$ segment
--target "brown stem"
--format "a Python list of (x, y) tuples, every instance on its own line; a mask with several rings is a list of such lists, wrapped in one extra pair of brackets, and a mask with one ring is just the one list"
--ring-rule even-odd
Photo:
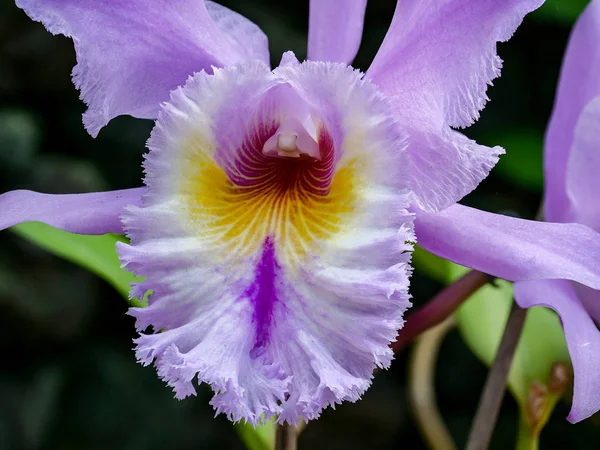
[(295, 427), (287, 424), (278, 425), (276, 429), (275, 450), (297, 450), (297, 432)]
[(467, 299), (490, 280), (487, 274), (472, 270), (452, 284), (444, 289), (425, 305), (414, 312), (407, 317), (406, 322), (399, 334), (396, 341), (390, 345), (395, 354), (396, 354), (423, 332), (442, 322), (449, 316)]
[(504, 394), (510, 368), (520, 337), (523, 328), (526, 315), (526, 311), (513, 302), (512, 308), (495, 358), (487, 378), (467, 443), (466, 450), (484, 450), (488, 448), (495, 426)]

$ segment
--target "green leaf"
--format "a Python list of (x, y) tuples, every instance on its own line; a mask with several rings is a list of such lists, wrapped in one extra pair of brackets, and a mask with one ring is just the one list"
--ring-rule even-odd
[[(530, 390), (535, 381), (546, 385), (553, 365), (559, 362), (570, 366), (570, 360), (563, 331), (559, 318), (552, 310), (542, 307), (533, 307), (528, 310), (522, 334), (515, 353), (508, 379), (508, 387), (520, 406), (523, 417), (526, 417)], [(513, 298), (513, 283), (497, 279), (496, 286), (486, 285), (469, 298), (458, 310), (455, 315), (459, 331), (465, 343), (476, 356), (488, 366), (492, 366), (512, 306)], [(437, 281), (450, 283), (465, 274), (469, 269), (434, 256), (419, 247), (414, 254), (413, 262), (416, 268)], [(519, 446), (535, 448), (541, 429), (547, 420), (558, 399), (558, 395), (550, 393), (545, 404), (545, 410), (541, 420), (536, 424), (522, 424), (519, 436)]]
[(240, 438), (244, 443), (247, 449), (252, 450), (270, 450), (274, 448), (275, 440), (275, 435), (276, 425), (272, 419), (266, 423), (255, 428), (250, 424), (241, 422), (234, 425), (234, 427)]
[[(558, 316), (550, 309), (543, 307), (533, 307), (528, 310), (523, 330), (513, 360), (508, 378), (508, 387), (520, 407), (522, 416), (518, 438), (518, 448), (532, 450), (537, 448), (540, 432), (558, 401), (558, 395), (549, 394), (545, 403), (544, 412), (539, 422), (528, 424), (526, 419), (528, 412), (529, 393), (534, 381), (546, 385), (552, 368), (555, 363), (571, 364), (562, 327)], [(492, 366), (513, 302), (513, 283), (498, 279), (495, 286), (489, 284), (480, 289), (465, 302), (455, 314), (459, 331), (465, 342), (474, 354), (488, 366)], [(451, 263), (452, 278), (455, 279), (463, 275), (468, 269)]]
[(487, 142), (492, 142), (507, 149), (508, 155), (503, 155), (494, 169), (494, 172), (498, 174), (516, 186), (532, 191), (543, 191), (543, 134), (538, 130), (512, 130), (497, 136), (491, 136), (486, 139)]
[(569, 26), (573, 24), (579, 16), (585, 7), (589, 2), (589, 0), (546, 0), (542, 6), (532, 14), (532, 18), (545, 22), (555, 23), (560, 25)]
[[(526, 404), (530, 385), (534, 381), (546, 382), (553, 364), (560, 362), (570, 364), (570, 360), (563, 331), (558, 317), (552, 310), (542, 307), (529, 308), (521, 337), (515, 355), (508, 380), (509, 388), (517, 400), (522, 406)], [(497, 280), (496, 286), (486, 285), (478, 291), (457, 310), (456, 317), (459, 331), (469, 347), (486, 365), (491, 366), (501, 339), (513, 300), (513, 284), (503, 280)], [(468, 269), (452, 264), (452, 272), (454, 280), (464, 274)]]
[[(115, 247), (117, 241), (127, 242), (124, 237), (111, 234), (95, 236), (74, 234), (37, 222), (27, 222), (11, 228), (15, 233), (54, 254), (77, 264), (96, 274), (110, 283), (127, 299), (129, 294), (130, 283), (136, 280), (133, 274), (121, 268)], [(131, 306), (143, 306), (141, 301), (135, 299), (130, 301)]]
[(431, 278), (441, 283), (449, 284), (453, 279), (452, 269), (453, 263), (430, 253), (424, 250), (419, 246), (415, 246), (412, 255), (412, 263), (414, 267)]
[[(553, 364), (558, 362), (569, 363), (569, 357), (563, 331), (558, 318), (551, 310), (541, 307), (529, 308), (522, 335), (515, 354), (508, 381), (509, 388), (521, 406), (526, 406), (530, 385), (535, 380), (545, 383)], [(513, 291), (511, 283), (499, 279), (496, 287), (489, 285), (481, 289), (468, 300), (458, 311), (456, 315), (458, 327), (464, 340), (472, 351), (488, 366), (492, 365), (511, 308)]]

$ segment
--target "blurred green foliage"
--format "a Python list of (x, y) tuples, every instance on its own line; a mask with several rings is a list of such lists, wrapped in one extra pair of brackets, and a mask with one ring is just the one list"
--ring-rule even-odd
[[(560, 320), (554, 312), (544, 307), (535, 307), (528, 310), (524, 327), (515, 354), (508, 377), (508, 385), (523, 414), (527, 411), (531, 386), (535, 382), (546, 384), (553, 365), (559, 363), (570, 365), (570, 360)], [(513, 284), (502, 280), (496, 280), (494, 285), (488, 284), (471, 296), (457, 311), (455, 315), (460, 333), (466, 344), (481, 361), (488, 367), (493, 363), (513, 302)], [(448, 284), (465, 274), (469, 269), (452, 263), (418, 248), (414, 254), (414, 264), (416, 269), (424, 272), (441, 283)]]
[[(522, 408), (526, 407), (531, 382), (538, 381), (545, 384), (553, 364), (560, 363), (570, 364), (570, 361), (560, 321), (554, 312), (542, 307), (529, 308), (522, 335), (517, 348), (509, 376), (509, 388)], [(496, 286), (486, 286), (471, 297), (458, 311), (456, 315), (459, 329), (464, 340), (474, 353), (488, 366), (493, 362), (512, 304), (512, 284), (499, 279)]]
[(529, 130), (507, 130), (499, 135), (496, 140), (492, 137), (487, 139), (491, 142), (496, 142), (505, 149), (509, 149), (510, 155), (503, 155), (494, 169), (495, 173), (504, 178), (514, 186), (532, 192), (539, 192), (543, 190), (543, 136), (541, 131), (531, 129)]
[(588, 3), (588, 0), (546, 0), (544, 4), (535, 12), (532, 15), (534, 19), (537, 19), (543, 22), (553, 22), (562, 25), (572, 25)]
[[(99, 236), (77, 235), (57, 229), (42, 223), (30, 222), (13, 227), (12, 230), (22, 237), (59, 256), (80, 265), (108, 281), (117, 291), (128, 300), (130, 285), (136, 279), (131, 273), (121, 268), (115, 249), (116, 243), (121, 241), (126, 243), (126, 239), (121, 236), (110, 234)], [(133, 306), (138, 306), (138, 302), (133, 302)]]
[(276, 425), (273, 420), (271, 420), (264, 424), (256, 427), (246, 423), (239, 423), (234, 425), (235, 429), (248, 450), (271, 450), (274, 448), (275, 438), (275, 429)]

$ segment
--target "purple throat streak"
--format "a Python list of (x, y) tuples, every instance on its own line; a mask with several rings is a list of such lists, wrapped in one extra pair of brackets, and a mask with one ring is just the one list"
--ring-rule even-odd
[(277, 263), (275, 255), (275, 251), (273, 243), (270, 237), (267, 237), (263, 245), (263, 251), (256, 267), (255, 277), (252, 283), (246, 291), (243, 297), (249, 299), (254, 306), (253, 319), (256, 325), (256, 333), (255, 342), (250, 354), (252, 358), (256, 358), (260, 356), (264, 353), (269, 338), (270, 328), (272, 324), (274, 306), (277, 301), (275, 284)]

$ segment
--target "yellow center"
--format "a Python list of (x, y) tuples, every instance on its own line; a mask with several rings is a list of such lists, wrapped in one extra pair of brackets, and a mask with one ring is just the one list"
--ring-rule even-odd
[[(356, 208), (357, 160), (347, 161), (335, 170), (324, 168), (323, 163), (309, 159), (264, 158), (259, 168), (253, 168), (252, 177), (245, 176), (242, 182), (236, 181), (210, 156), (197, 147), (188, 152), (190, 156), (184, 175), (183, 191), (192, 225), (207, 243), (216, 249), (215, 257), (236, 258), (245, 258), (259, 251), (266, 238), (270, 237), (279, 249), (284, 251), (289, 262), (297, 261), (308, 253), (314, 254), (320, 244), (340, 231), (347, 216)], [(328, 178), (325, 182), (326, 171)]]

